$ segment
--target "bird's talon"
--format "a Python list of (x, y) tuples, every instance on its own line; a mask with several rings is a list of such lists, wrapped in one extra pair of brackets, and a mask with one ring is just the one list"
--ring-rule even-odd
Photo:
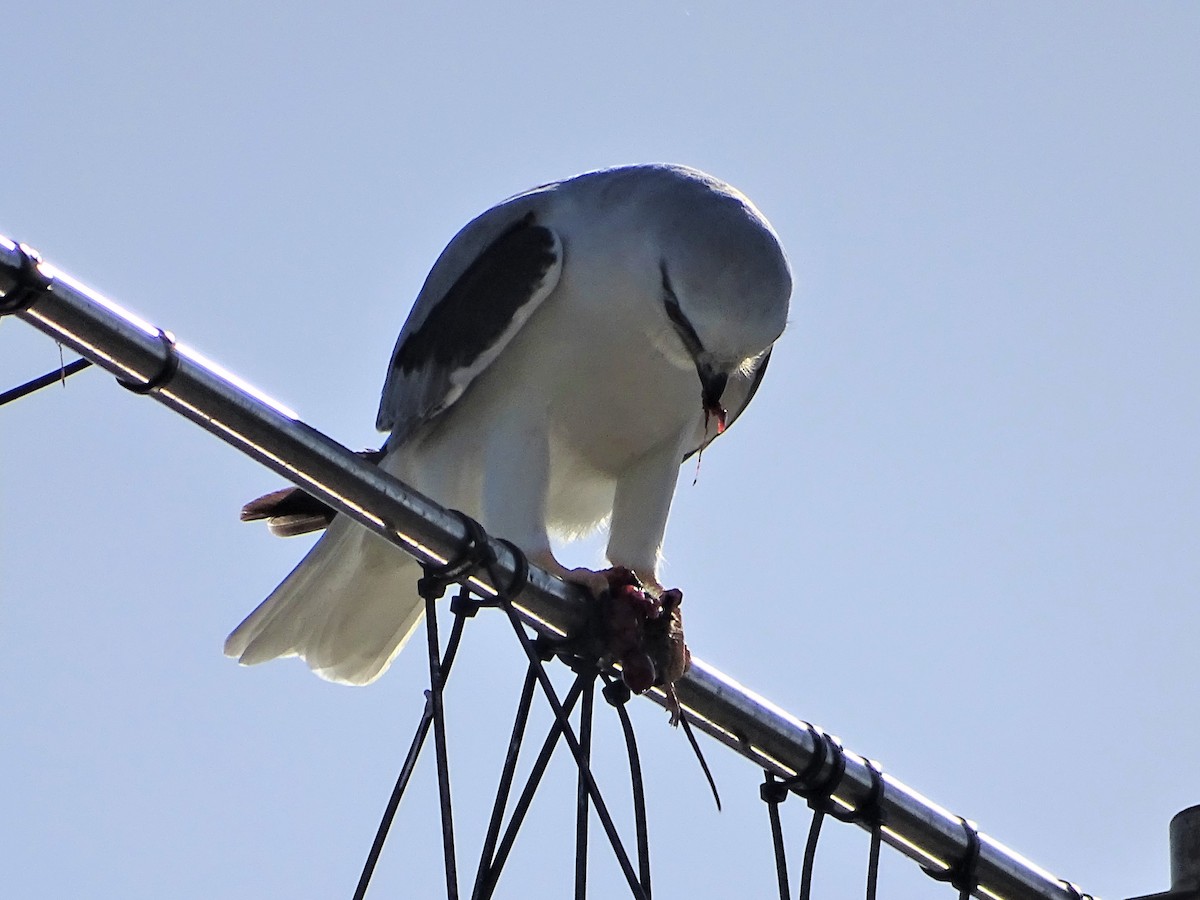
[(611, 590), (612, 584), (609, 575), (613, 570), (611, 569), (598, 571), (582, 567), (566, 570), (561, 577), (569, 583), (575, 584), (584, 588), (595, 598)]
[(653, 572), (646, 573), (635, 570), (633, 574), (638, 580), (643, 590), (648, 594), (656, 598), (660, 597), (664, 593), (665, 589), (662, 584), (658, 581)]

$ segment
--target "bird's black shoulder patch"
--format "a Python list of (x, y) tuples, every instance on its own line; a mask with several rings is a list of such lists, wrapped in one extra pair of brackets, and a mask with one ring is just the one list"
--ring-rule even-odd
[(406, 374), (432, 363), (450, 368), (468, 366), (500, 338), (520, 307), (530, 300), (548, 272), (557, 262), (556, 238), (548, 228), (536, 224), (533, 213), (529, 213), (504, 231), (472, 262), (441, 299), (430, 310), (424, 322), (397, 347), (391, 367)]

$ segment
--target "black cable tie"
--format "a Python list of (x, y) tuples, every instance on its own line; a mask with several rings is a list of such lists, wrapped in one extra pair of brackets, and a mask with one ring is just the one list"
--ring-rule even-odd
[(538, 632), (534, 638), (533, 643), (533, 649), (539, 661), (543, 663), (549, 662), (555, 658), (558, 654), (560, 641)]
[[(787, 865), (787, 856), (780, 813), (778, 803), (785, 799), (787, 794), (786, 786), (776, 781), (775, 775), (767, 769), (764, 773), (765, 782), (760, 789), (760, 797), (767, 803), (768, 815), (776, 866), (777, 883), (780, 900), (789, 900), (791, 895)], [(783, 787), (782, 799), (774, 800), (775, 794), (771, 789), (772, 785)]]
[(886, 814), (882, 806), (885, 788), (882, 769), (876, 761), (866, 758), (864, 762), (871, 779), (870, 793), (852, 812), (850, 821), (854, 821), (875, 829), (885, 824)]
[[(846, 762), (841, 742), (838, 738), (808, 723), (804, 723), (813, 740), (814, 752), (805, 765), (797, 774), (781, 780), (781, 784), (805, 798), (811, 809), (829, 813), (835, 809), (831, 799), (844, 774)], [(819, 781), (815, 779), (828, 762), (831, 767)]]
[(607, 702), (614, 707), (620, 707), (627, 704), (632, 695), (630, 690), (623, 680), (619, 679), (606, 680), (606, 685), (602, 690), (602, 694)]
[(977, 871), (981, 845), (978, 829), (974, 823), (960, 816), (959, 820), (967, 837), (967, 847), (962, 857), (944, 869), (922, 868), (925, 873), (935, 880), (949, 883), (960, 891), (960, 896), (967, 898), (978, 886)]
[(1090, 894), (1083, 893), (1076, 884), (1065, 879), (1059, 879), (1059, 883), (1068, 891), (1075, 900), (1095, 900)]
[[(527, 558), (521, 549), (509, 540), (501, 539), (499, 542), (508, 548), (514, 559), (514, 573), (507, 587), (500, 589), (494, 565), (497, 561), (494, 553), (487, 547), (476, 565), (486, 567), (489, 578), (493, 579), (497, 594), (494, 598), (480, 597), (464, 585), (452, 601), (451, 611), (469, 618), (474, 616), (482, 607), (497, 607), (502, 598), (510, 601), (518, 596), (529, 583), (530, 566)], [(471, 538), (486, 543), (487, 539), (480, 525), (478, 535), (471, 531)]]
[(465, 618), (473, 618), (478, 612), (484, 603), (463, 584), (451, 601), (450, 608), (452, 614)]
[(40, 253), (24, 244), (16, 243), (16, 251), (19, 257), (19, 266), (13, 286), (0, 298), (0, 315), (20, 313), (29, 309), (51, 286), (52, 280), (43, 274), (38, 267), (41, 261)]
[(814, 751), (804, 768), (795, 775), (783, 780), (789, 787), (806, 783), (811, 779), (825, 766), (829, 752), (825, 733), (810, 723), (803, 723), (813, 739)]
[(163, 346), (165, 354), (160, 369), (145, 382), (139, 382), (118, 378), (116, 382), (126, 389), (136, 394), (146, 395), (167, 385), (179, 371), (180, 361), (174, 335), (170, 332), (158, 327), (157, 332), (157, 338)]
[(771, 805), (778, 805), (786, 800), (790, 792), (787, 782), (775, 780), (773, 773), (767, 772), (766, 779), (760, 786), (760, 798), (765, 802)]
[(599, 669), (594, 660), (589, 659), (573, 655), (560, 654), (559, 658), (565, 665), (578, 675), (586, 677), (595, 678), (599, 673)]
[[(844, 777), (846, 760), (840, 740), (809, 723), (803, 723), (811, 736), (814, 744), (814, 752), (801, 770), (794, 775), (775, 781), (769, 780), (760, 787), (760, 795), (766, 803), (782, 803), (788, 792), (793, 791), (803, 797), (814, 811), (827, 812), (836, 812), (836, 805), (832, 803), (832, 794)], [(824, 777), (817, 781), (812, 780), (826, 765), (831, 762), (831, 767)], [(783, 796), (774, 799), (781, 791)]]
[(812, 810), (833, 815), (837, 818), (844, 820), (844, 814), (833, 801), (833, 793), (840, 784), (846, 770), (846, 759), (842, 745), (839, 739), (831, 735), (821, 733), (831, 765), (823, 778), (812, 783), (797, 783), (793, 789), (804, 799)]
[(514, 559), (514, 572), (512, 578), (507, 586), (501, 589), (498, 583), (493, 586), (509, 601), (515, 600), (529, 584), (530, 568), (528, 558), (517, 545), (507, 539), (500, 539), (499, 543), (508, 548)]
[(426, 599), (436, 599), (441, 597), (450, 584), (457, 582), (480, 567), (488, 564), (493, 555), (484, 529), (476, 520), (458, 510), (448, 510), (462, 522), (467, 535), (467, 541), (455, 557), (441, 565), (423, 564), (424, 575), (417, 581), (417, 589), (420, 596)]
[(863, 759), (871, 779), (871, 788), (867, 798), (854, 810), (859, 822), (870, 827), (870, 840), (868, 858), (866, 892), (866, 900), (876, 900), (877, 896), (879, 869), (879, 857), (882, 840), (882, 831), (886, 816), (882, 806), (886, 788), (882, 768), (875, 760)]

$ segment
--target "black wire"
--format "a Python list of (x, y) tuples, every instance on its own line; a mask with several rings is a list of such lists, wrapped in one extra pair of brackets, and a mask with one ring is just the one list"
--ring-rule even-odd
[(515, 717), (511, 736), (480, 858), (472, 894), (473, 900), (478, 898), (492, 864), (500, 828), (503, 823), (503, 816), (509, 796), (519, 754), (528, 720), (536, 678), (531, 665), (527, 670)]
[[(641, 900), (647, 900), (635, 873), (593, 776), (583, 757), (579, 743), (563, 712), (563, 708), (544, 669), (539, 665), (536, 674), (543, 692), (556, 717), (562, 725), (563, 736), (586, 780), (589, 795), (616, 857), (633, 895)], [(532, 642), (524, 632), (524, 626), (511, 603), (503, 599), (500, 606), (506, 613), (522, 647), (531, 662), (537, 661), (536, 651)]]
[(718, 811), (722, 811), (722, 804), (715, 780), (702, 752), (686, 714), (682, 714), (680, 718), (680, 724), (705, 776)]
[(586, 900), (587, 891), (588, 829), (590, 811), (587, 781), (585, 777), (586, 767), (590, 766), (591, 754), (595, 678), (588, 679), (583, 689), (580, 715), (579, 734), (582, 761), (578, 771), (576, 799), (576, 849), (575, 872), (575, 900)]
[(802, 865), (800, 888), (798, 896), (799, 900), (810, 900), (813, 870), (815, 866), (815, 859), (821, 828), (825, 815), (825, 811), (817, 807), (813, 812)]
[(432, 709), (428, 699), (424, 711), (395, 785), (384, 812), (366, 860), (352, 900), (362, 900), (365, 896), (392, 823), (412, 774), (432, 722)]
[(91, 366), (91, 359), (81, 358), (0, 394), (0, 406), (4, 405), (53, 384), (63, 382), (68, 377)]
[(867, 875), (866, 900), (876, 900), (880, 855), (882, 836), (881, 825), (871, 829), (869, 856)]
[(453, 823), (443, 699), (443, 679), (436, 616), (436, 599), (428, 594), (425, 598), (427, 640), (429, 652), (430, 690), (443, 838), (443, 850), (448, 900), (457, 900), (458, 892)]
[[(391, 825), (431, 725), (434, 729), (448, 899), (457, 900), (458, 892), (448, 760), (443, 705), (443, 688), (459, 647), (465, 619), (473, 614), (473, 605), (463, 602), (465, 587), (456, 600), (460, 600), (444, 656), (439, 653), (435, 602), (444, 592), (446, 587), (482, 564), (491, 553), (482, 526), (465, 514), (451, 510), (462, 520), (468, 541), (457, 557), (440, 566), (426, 565), (417, 586), (418, 592), (425, 600), (430, 683), (426, 706), (404, 764), (385, 810), (356, 888), (355, 900), (360, 900), (365, 895)], [(160, 336), (169, 351), (163, 369), (144, 385), (129, 387), (140, 392), (149, 392), (167, 382), (179, 365), (173, 354), (173, 338), (160, 330)]]
[[(634, 897), (640, 900), (649, 900), (648, 895), (639, 882), (589, 766), (587, 758), (568, 721), (547, 674), (541, 665), (537, 665), (535, 672), (539, 684), (555, 716), (562, 726), (562, 735), (573, 755), (582, 780), (622, 871)], [(528, 577), (527, 562), (523, 553), (513, 544), (505, 542), (517, 561), (517, 572), (507, 591), (500, 591), (496, 597), (499, 607), (505, 611), (517, 637), (531, 664), (539, 662), (536, 648), (525, 632), (524, 627), (513, 605), (511, 591), (522, 589)], [(482, 560), (493, 586), (500, 585), (496, 556), (488, 549), (488, 555)], [(591, 684), (597, 674), (593, 666), (586, 676)]]
[[(586, 900), (589, 801), (594, 807), (635, 899), (649, 900), (649, 853), (641, 775), (632, 728), (622, 708), (620, 713), (629, 748), (638, 833), (639, 872), (635, 874), (590, 769), (593, 692), (597, 671), (593, 664), (580, 673), (564, 701), (560, 703), (539, 656), (510, 600), (521, 591), (528, 580), (528, 563), (518, 548), (508, 545), (516, 560), (512, 582), (499, 590), (494, 602), (504, 610), (530, 663), (472, 894), (474, 900), (490, 898), (560, 735), (570, 747), (578, 768), (576, 890), (577, 900)], [(458, 647), (464, 619), (475, 613), (466, 585), (456, 599), (454, 626), (444, 656), (439, 656), (435, 602), (449, 584), (467, 578), (471, 572), (484, 567), (494, 587), (499, 585), (497, 559), (481, 526), (464, 514), (453, 511), (462, 520), (469, 539), (457, 557), (441, 566), (427, 565), (417, 589), (425, 600), (430, 676), (426, 707), (403, 767), (386, 808), (355, 893), (356, 900), (365, 895), (382, 847), (431, 725), (435, 736), (448, 899), (457, 900), (458, 890), (450, 784), (443, 701), (444, 684)], [(507, 801), (526, 724), (535, 682), (540, 686), (554, 714), (554, 722), (498, 846), (497, 836)], [(578, 740), (567, 717), (580, 695), (585, 696)], [(158, 387), (155, 378), (147, 387)]]
[(882, 832), (885, 817), (882, 805), (886, 788), (881, 767), (874, 760), (866, 759), (865, 764), (871, 779), (871, 789), (867, 798), (854, 810), (855, 820), (870, 826), (870, 844), (867, 873), (866, 900), (876, 900)]
[[(871, 831), (867, 871), (866, 900), (875, 900), (877, 893), (879, 864), (884, 816), (882, 804), (886, 788), (881, 768), (872, 760), (864, 760), (871, 780), (868, 796), (849, 811), (839, 812), (831, 796), (845, 772), (845, 755), (837, 739), (810, 727), (812, 734), (820, 736), (814, 747), (814, 758), (824, 761), (831, 752), (834, 756), (831, 770), (818, 784), (808, 788), (798, 787), (796, 775), (779, 782), (768, 770), (765, 782), (760, 787), (760, 796), (768, 805), (780, 897), (787, 900), (789, 894), (786, 852), (778, 807), (792, 790), (806, 797), (813, 812), (803, 863), (799, 896), (807, 900), (811, 895), (811, 885), (818, 839), (825, 815), (833, 815), (840, 820), (864, 825)], [(805, 771), (815, 775), (814, 766), (806, 765)]]
[(820, 771), (810, 763), (802, 774), (809, 777), (789, 779), (789, 785), (807, 801), (813, 812), (802, 865), (799, 900), (810, 900), (812, 880), (819, 837), (825, 816), (837, 808), (832, 798), (845, 772), (846, 759), (840, 741), (835, 737), (814, 728), (812, 733), (820, 737), (822, 763), (828, 758), (831, 764), (828, 771), (818, 780), (812, 777)]
[(774, 774), (767, 770), (764, 783), (760, 787), (760, 796), (767, 805), (775, 856), (777, 880), (780, 900), (790, 900), (789, 881), (786, 853), (778, 805), (786, 798), (788, 792), (787, 787), (776, 780)]
[[(478, 885), (472, 900), (487, 900), (491, 897), (508, 856), (559, 739), (563, 732), (562, 720), (556, 717), (527, 778), (526, 784), (514, 807), (509, 823), (496, 849), (494, 858), (490, 863), (486, 878), (482, 885)], [(562, 701), (565, 713), (569, 715), (582, 692), (583, 686), (582, 678), (578, 678)], [(530, 670), (535, 676), (541, 665), (531, 663)]]
[[(394, 818), (412, 775), (433, 720), (432, 699), (427, 693), (425, 707), (415, 733), (378, 827), (353, 896), (354, 900), (362, 900), (365, 896)], [(463, 632), (464, 616), (456, 615), (445, 653), (441, 662), (442, 679), (444, 683), (450, 672)]]
[(651, 894), (650, 854), (644, 784), (635, 733), (626, 706), (630, 696), (629, 688), (623, 682), (605, 673), (601, 673), (606, 685), (603, 692), (606, 699), (617, 711), (626, 743), (632, 790), (640, 881), (648, 899)]
[[(767, 803), (775, 853), (778, 884), (782, 900), (787, 900), (789, 889), (785, 848), (778, 807), (786, 798), (790, 789), (806, 799), (812, 814), (802, 865), (799, 893), (800, 900), (810, 900), (817, 847), (825, 815), (832, 814), (846, 821), (866, 820), (869, 815), (873, 826), (871, 856), (868, 866), (868, 898), (873, 900), (877, 876), (878, 854), (877, 837), (881, 819), (879, 805), (883, 789), (882, 775), (870, 764), (872, 787), (870, 796), (860, 807), (841, 814), (833, 796), (845, 773), (846, 759), (840, 740), (811, 725), (806, 725), (813, 740), (813, 753), (800, 772), (778, 783), (769, 771), (760, 790), (761, 797)], [(827, 762), (830, 766), (822, 775)]]
[(451, 632), (439, 666), (439, 669), (443, 686), (444, 686), (456, 656), (465, 624), (466, 615), (455, 614)]

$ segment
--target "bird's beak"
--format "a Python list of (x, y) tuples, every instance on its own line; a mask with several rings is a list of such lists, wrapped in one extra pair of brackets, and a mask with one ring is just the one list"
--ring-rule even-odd
[(727, 373), (715, 371), (707, 364), (698, 364), (698, 371), (702, 388), (702, 403), (706, 409), (711, 409), (719, 406), (721, 398), (727, 385), (728, 377)]
[(701, 384), (702, 392), (702, 403), (706, 417), (715, 416), (717, 421), (717, 434), (723, 433), (725, 427), (727, 414), (720, 401), (728, 383), (728, 374), (723, 371), (716, 371), (707, 363), (697, 362), (697, 369)]

